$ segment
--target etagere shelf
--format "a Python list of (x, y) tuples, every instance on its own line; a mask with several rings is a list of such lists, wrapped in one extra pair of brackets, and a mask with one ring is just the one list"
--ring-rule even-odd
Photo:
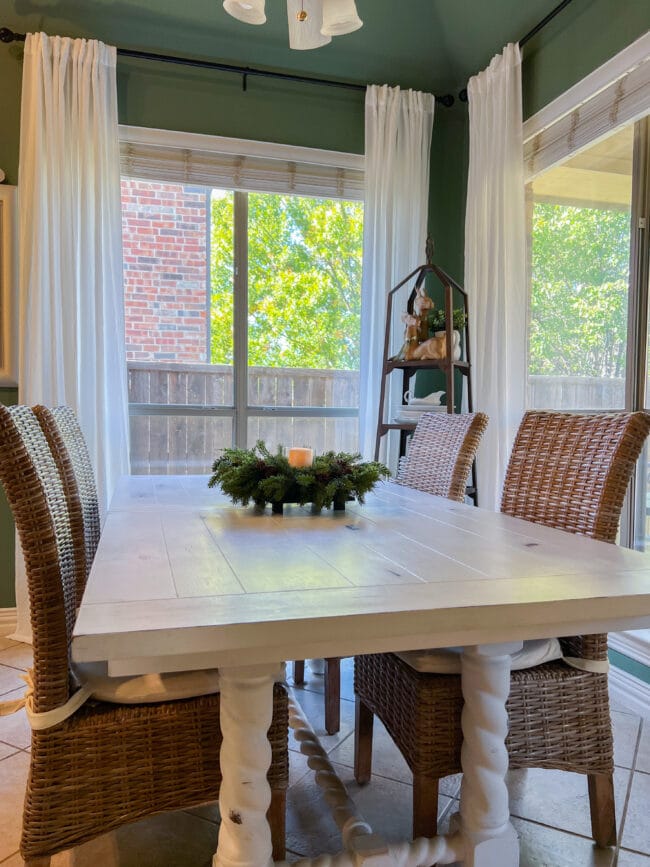
[[(445, 376), (447, 413), (456, 412), (456, 371), (466, 378), (468, 411), (473, 412), (468, 306), (467, 294), (464, 289), (437, 265), (429, 262), (418, 267), (388, 293), (384, 347), (375, 452), (375, 460), (378, 460), (382, 438), (391, 431), (400, 431), (399, 456), (405, 455), (408, 437), (416, 427), (416, 422), (395, 421), (388, 418), (387, 384), (394, 371), (402, 371), (402, 405), (407, 405), (403, 395), (408, 391), (411, 379), (416, 372), (426, 370), (441, 370)], [(426, 276), (433, 274), (442, 284), (444, 295), (446, 357), (434, 360), (424, 359), (407, 360), (391, 354), (393, 310), (394, 296), (400, 289), (414, 281), (407, 305), (407, 313), (413, 315), (415, 298), (425, 285)], [(453, 315), (455, 294), (460, 296), (465, 321), (461, 333), (461, 358), (453, 361)], [(466, 492), (476, 502), (477, 498), (475, 482), (476, 474), (473, 466), (471, 483)]]

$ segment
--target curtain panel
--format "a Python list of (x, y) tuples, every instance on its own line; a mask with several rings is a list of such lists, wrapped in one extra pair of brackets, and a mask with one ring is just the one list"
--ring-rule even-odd
[[(425, 260), (429, 191), (430, 158), (435, 96), (422, 92), (374, 85), (367, 88), (365, 108), (365, 139), (366, 157), (360, 381), (363, 385), (360, 395), (360, 450), (366, 459), (374, 456), (384, 339), (387, 295), (391, 288)], [(397, 314), (405, 308), (405, 298), (395, 298)], [(392, 336), (400, 339), (402, 325), (398, 325), (398, 334)]]
[(512, 443), (524, 409), (527, 359), (527, 283), (521, 82), (521, 58), (518, 45), (511, 44), (492, 60), (488, 68), (469, 80), (470, 153), (465, 232), (465, 287), (469, 297), (470, 324), (474, 332), (473, 369), (475, 408), (487, 413), (490, 419), (477, 459), (478, 490), (480, 506), (498, 509), (503, 481)]
[[(95, 40), (50, 37), (42, 33), (26, 35), (22, 92), (19, 181), (19, 284), (20, 290), (19, 331), (19, 385), (22, 404), (70, 405), (78, 415), (96, 471), (101, 508), (106, 506), (119, 475), (128, 471), (128, 409), (123, 314), (119, 148), (115, 67), (116, 50)], [(17, 556), (18, 637), (24, 640), (30, 633), (22, 557)]]

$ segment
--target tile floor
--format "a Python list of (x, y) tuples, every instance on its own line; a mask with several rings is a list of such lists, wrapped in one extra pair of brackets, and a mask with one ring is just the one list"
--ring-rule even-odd
[[(513, 820), (521, 841), (521, 867), (650, 867), (650, 720), (643, 720), (621, 708), (613, 712), (616, 747), (616, 789), (620, 847), (616, 850), (597, 850), (589, 837), (589, 810), (584, 777), (552, 771), (512, 771), (509, 779)], [(322, 678), (307, 672), (308, 682), (296, 693), (339, 773), (366, 819), (390, 841), (410, 837), (410, 771), (381, 726), (376, 727), (373, 780), (368, 786), (358, 787), (353, 781), (353, 719), (352, 660), (343, 661), (341, 732), (329, 738), (322, 733)], [(55, 867), (209, 867), (217, 838), (219, 817), (216, 804), (157, 817), (126, 827), (52, 859)], [(340, 850), (339, 835), (302, 755), (292, 741), (290, 789), (288, 795), (287, 836), (288, 859)], [(15, 867), (23, 864), (18, 852), (23, 793), (28, 768), (29, 730), (23, 713), (0, 719), (0, 866)], [(22, 694), (20, 672), (30, 664), (31, 650), (0, 635), (0, 698), (7, 699)], [(441, 786), (440, 827), (444, 830), (450, 815), (457, 807), (460, 778), (450, 778)]]

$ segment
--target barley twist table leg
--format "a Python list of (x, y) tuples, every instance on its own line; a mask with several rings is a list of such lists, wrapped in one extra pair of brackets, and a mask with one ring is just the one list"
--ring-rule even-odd
[(461, 755), (463, 777), (458, 827), (465, 841), (463, 867), (516, 867), (519, 863), (519, 850), (517, 836), (510, 821), (508, 797), (505, 778), (508, 768), (508, 756), (505, 744), (508, 728), (506, 705), (510, 687), (511, 654), (521, 648), (521, 643), (464, 648), (462, 659), (462, 690), (465, 704), (462, 715), (463, 744)]
[(271, 748), (266, 736), (272, 720), (274, 682), (281, 676), (281, 668), (277, 665), (220, 669), (220, 715), (223, 740), (220, 755), (222, 778), (219, 801), (222, 820), (219, 832), (218, 850), (213, 859), (213, 867), (269, 867), (272, 863), (272, 846), (270, 829), (265, 818), (272, 794), (266, 777), (271, 761)]

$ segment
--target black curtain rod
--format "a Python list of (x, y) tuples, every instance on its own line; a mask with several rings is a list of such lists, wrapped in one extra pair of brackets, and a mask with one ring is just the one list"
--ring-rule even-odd
[[(565, 8), (573, 1), (571, 0), (563, 0), (555, 7), (537, 24), (519, 40), (519, 47), (521, 48), (535, 36), (539, 32)], [(463, 88), (459, 93), (459, 100), (462, 102), (468, 102), (468, 96), (467, 88)]]
[[(247, 90), (247, 80), (248, 76), (264, 77), (279, 80), (319, 85), (357, 91), (365, 91), (367, 86), (363, 84), (297, 75), (259, 68), (226, 64), (218, 62), (121, 48), (117, 48), (117, 54), (120, 56), (208, 69), (241, 75), (243, 91)], [(25, 34), (14, 33), (11, 29), (4, 27), (0, 29), (0, 42), (8, 43), (25, 40)], [(449, 94), (435, 97), (436, 102), (446, 107), (450, 107), (455, 101), (453, 95)]]

